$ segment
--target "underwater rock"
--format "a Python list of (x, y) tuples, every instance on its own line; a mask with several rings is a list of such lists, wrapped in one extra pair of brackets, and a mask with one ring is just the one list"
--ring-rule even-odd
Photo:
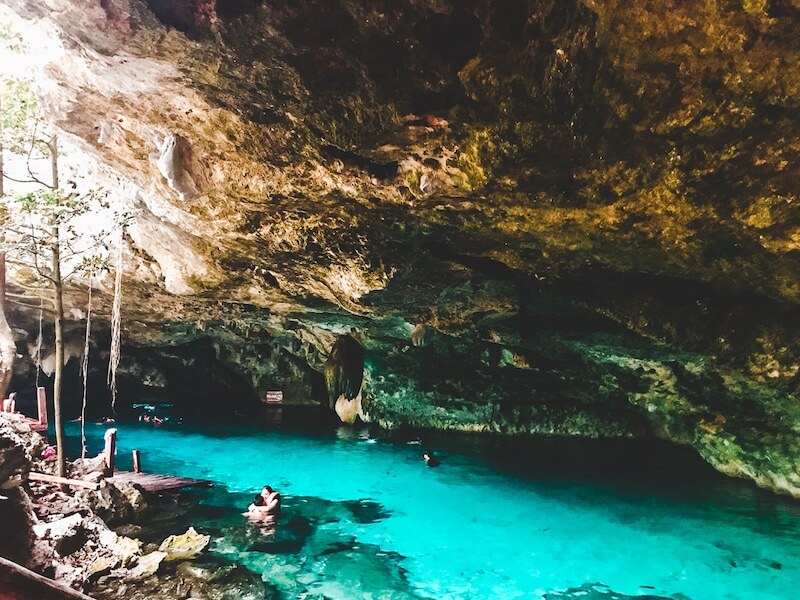
[(382, 504), (368, 499), (362, 499), (351, 501), (343, 501), (338, 504), (344, 507), (352, 513), (352, 520), (357, 523), (366, 524), (374, 523), (387, 518), (392, 514)]
[(612, 590), (605, 585), (600, 583), (589, 584), (564, 590), (552, 591), (547, 592), (542, 596), (544, 600), (565, 600), (577, 598), (588, 600), (630, 600), (634, 599), (651, 600), (690, 600), (684, 594), (678, 593), (672, 593), (668, 596), (664, 596), (647, 593), (649, 586), (640, 586), (642, 592), (635, 595), (628, 595), (616, 592)]
[[(305, 570), (317, 574), (316, 578), (307, 583), (307, 593), (318, 594), (329, 597), (371, 597), (380, 596), (390, 590), (389, 597), (398, 600), (410, 600), (417, 597), (412, 587), (407, 580), (402, 565), (403, 557), (397, 553), (389, 552), (375, 545), (360, 542), (353, 538), (347, 538), (333, 531), (317, 530), (308, 543), (308, 550), (312, 563), (305, 565)], [(324, 576), (325, 572), (337, 574), (334, 580)]]

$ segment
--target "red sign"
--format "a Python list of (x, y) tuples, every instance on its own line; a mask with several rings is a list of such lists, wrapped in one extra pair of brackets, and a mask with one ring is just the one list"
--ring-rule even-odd
[(283, 403), (283, 391), (267, 391), (266, 396), (266, 403)]

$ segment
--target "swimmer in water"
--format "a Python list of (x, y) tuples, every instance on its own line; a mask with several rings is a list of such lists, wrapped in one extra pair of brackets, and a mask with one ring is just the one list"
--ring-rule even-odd
[(436, 467), (439, 465), (439, 461), (437, 457), (433, 453), (433, 452), (429, 450), (425, 450), (423, 454), (423, 458), (426, 463), (428, 467)]
[(255, 516), (268, 515), (277, 515), (280, 511), (281, 497), (279, 493), (267, 485), (263, 487), (261, 492), (248, 507), (248, 513)]

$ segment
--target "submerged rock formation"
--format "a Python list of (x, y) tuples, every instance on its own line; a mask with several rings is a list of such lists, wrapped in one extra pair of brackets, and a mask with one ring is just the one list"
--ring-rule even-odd
[[(362, 388), (358, 413), (389, 428), (402, 425), (516, 433), (657, 436), (690, 445), (718, 469), (800, 497), (800, 404), (799, 281), (797, 174), (800, 145), (800, 49), (798, 0), (680, 3), (664, 0), (626, 5), (602, 0), (559, 2), (480, 0), (333, 1), (101, 0), (95, 2), (6, 0), (31, 44), (39, 44), (43, 94), (50, 117), (79, 149), (103, 166), (106, 184), (119, 189), (118, 200), (137, 211), (126, 241), (124, 400), (172, 398), (196, 411), (229, 397), (240, 408), (282, 388), (286, 402), (325, 402), (325, 387), (350, 401), (356, 387)], [(365, 350), (363, 384), (324, 369), (339, 334), (356, 326)], [(21, 309), (12, 315), (20, 349), (35, 336), (35, 314)]]
[[(47, 471), (48, 465), (41, 457), (44, 439), (22, 422), (0, 416), (0, 531), (0, 592), (3, 598), (89, 598), (71, 590), (86, 590), (95, 598), (184, 598), (190, 595), (208, 598), (273, 598), (272, 588), (253, 573), (228, 561), (216, 559), (212, 571), (206, 563), (194, 564), (209, 544), (210, 536), (199, 533), (191, 526), (184, 534), (166, 536), (152, 552), (152, 530), (146, 544), (139, 536), (145, 527), (155, 530), (172, 525), (170, 506), (174, 507), (177, 499), (144, 493), (136, 484), (104, 480), (102, 460), (86, 459), (69, 464), (72, 479), (99, 482), (97, 489), (71, 489), (66, 492), (51, 484), (38, 483), (28, 479), (29, 471)], [(30, 568), (34, 574), (18, 566)]]

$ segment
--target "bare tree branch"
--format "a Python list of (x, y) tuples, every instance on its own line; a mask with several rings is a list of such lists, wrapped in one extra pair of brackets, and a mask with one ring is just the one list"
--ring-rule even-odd
[[(51, 185), (41, 180), (33, 174), (31, 167), (32, 154), (37, 142), (43, 143), (37, 136), (37, 130), (41, 119), (37, 118), (34, 123), (30, 146), (26, 158), (26, 167), (28, 174), (34, 182), (48, 189), (56, 189)], [(49, 146), (49, 143), (45, 142), (44, 143)]]
[(38, 180), (32, 180), (18, 179), (13, 177), (6, 174), (4, 174), (3, 177), (8, 180), (12, 181), (16, 183), (42, 183)]

